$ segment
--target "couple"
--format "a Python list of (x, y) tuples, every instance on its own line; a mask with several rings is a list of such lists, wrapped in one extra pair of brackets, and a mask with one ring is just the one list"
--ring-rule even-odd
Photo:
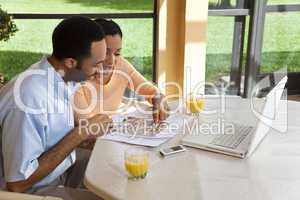
[[(154, 111), (153, 117), (155, 122), (159, 122), (167, 117), (167, 104), (163, 102), (163, 95), (159, 93), (156, 87), (145, 79), (126, 59), (121, 56), (122, 42), (122, 32), (120, 28), (115, 22), (102, 19), (93, 20), (83, 17), (72, 17), (62, 21), (55, 29), (52, 36), (53, 52), (51, 56), (45, 57), (40, 61), (34, 64), (30, 68), (13, 79), (0, 90), (0, 177), (2, 189), (17, 192), (21, 192), (62, 197), (64, 199), (100, 199), (86, 190), (82, 184), (85, 168), (89, 158), (90, 150), (93, 146), (96, 138), (105, 134), (104, 130), (111, 125), (111, 118), (103, 114), (105, 110), (116, 110), (120, 104), (125, 89), (129, 88), (135, 90), (138, 94), (147, 96), (147, 100), (152, 103)], [(91, 134), (91, 128), (79, 130), (78, 123), (79, 119), (86, 119), (88, 127), (97, 124), (104, 128), (96, 133)], [(94, 106), (90, 106), (91, 102), (95, 102)], [(93, 94), (91, 86), (95, 89)]]

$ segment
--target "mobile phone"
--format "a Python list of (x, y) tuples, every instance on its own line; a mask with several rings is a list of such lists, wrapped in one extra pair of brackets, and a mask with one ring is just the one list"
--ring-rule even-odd
[(178, 145), (178, 146), (171, 147), (162, 149), (161, 148), (160, 153), (162, 156), (166, 156), (171, 155), (177, 153), (186, 151), (186, 150), (182, 145)]

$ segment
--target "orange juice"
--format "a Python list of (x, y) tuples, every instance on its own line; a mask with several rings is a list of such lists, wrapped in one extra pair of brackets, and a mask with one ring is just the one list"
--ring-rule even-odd
[(149, 167), (149, 155), (147, 152), (140, 148), (131, 148), (125, 151), (125, 167), (130, 176), (132, 176), (128, 178), (136, 179), (145, 178), (147, 174)]
[(197, 113), (201, 112), (204, 108), (205, 103), (203, 97), (189, 97), (186, 101), (186, 105), (188, 110), (192, 113)]
[(135, 155), (128, 157), (125, 161), (125, 165), (126, 169), (130, 175), (131, 174), (134, 177), (141, 178), (145, 177), (147, 173), (149, 166), (149, 161), (148, 156), (142, 156), (144, 157), (138, 156), (133, 156)]

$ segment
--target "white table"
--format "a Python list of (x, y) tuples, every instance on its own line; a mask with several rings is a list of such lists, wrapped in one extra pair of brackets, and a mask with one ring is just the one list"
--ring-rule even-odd
[[(123, 164), (123, 151), (132, 145), (129, 145), (110, 141), (98, 140), (93, 151), (89, 164), (86, 171), (85, 182), (86, 187), (96, 194), (106, 199), (128, 199), (132, 200), (149, 199), (179, 199), (191, 199), (218, 200), (222, 199), (227, 200), (270, 200), (300, 200), (300, 119), (298, 114), (300, 110), (300, 103), (288, 101), (288, 129), (287, 133), (280, 133), (275, 130), (271, 130), (269, 134), (251, 157), (247, 159), (241, 159), (192, 148), (188, 148), (187, 152), (168, 158), (162, 159), (158, 154), (159, 148), (175, 145), (179, 144), (182, 134), (177, 136), (162, 146), (158, 148), (150, 149), (151, 155), (150, 157), (152, 164), (149, 175), (143, 181), (128, 181)], [(225, 116), (241, 122), (251, 123), (255, 123), (255, 119), (249, 113), (249, 101), (238, 98), (229, 98), (230, 100), (226, 102), (227, 108)], [(274, 123), (279, 127), (284, 123), (280, 120)], [(214, 104), (214, 100), (206, 100), (208, 105)], [(280, 109), (279, 113), (285, 113), (284, 109)]]

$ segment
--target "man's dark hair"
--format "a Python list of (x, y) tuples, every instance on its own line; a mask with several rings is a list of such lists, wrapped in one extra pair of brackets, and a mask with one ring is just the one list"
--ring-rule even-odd
[(118, 35), (122, 38), (123, 35), (120, 27), (117, 23), (112, 20), (108, 20), (101, 18), (96, 18), (98, 19), (93, 20), (97, 23), (102, 26), (102, 27), (104, 31), (105, 35), (110, 35), (115, 36), (113, 35)]
[(83, 58), (90, 56), (90, 51), (92, 42), (101, 41), (105, 36), (104, 32), (101, 26), (92, 20), (86, 17), (75, 16), (64, 20), (60, 22), (54, 31), (52, 36), (53, 52), (53, 56), (60, 60), (67, 58), (73, 58), (77, 60), (81, 60)]

